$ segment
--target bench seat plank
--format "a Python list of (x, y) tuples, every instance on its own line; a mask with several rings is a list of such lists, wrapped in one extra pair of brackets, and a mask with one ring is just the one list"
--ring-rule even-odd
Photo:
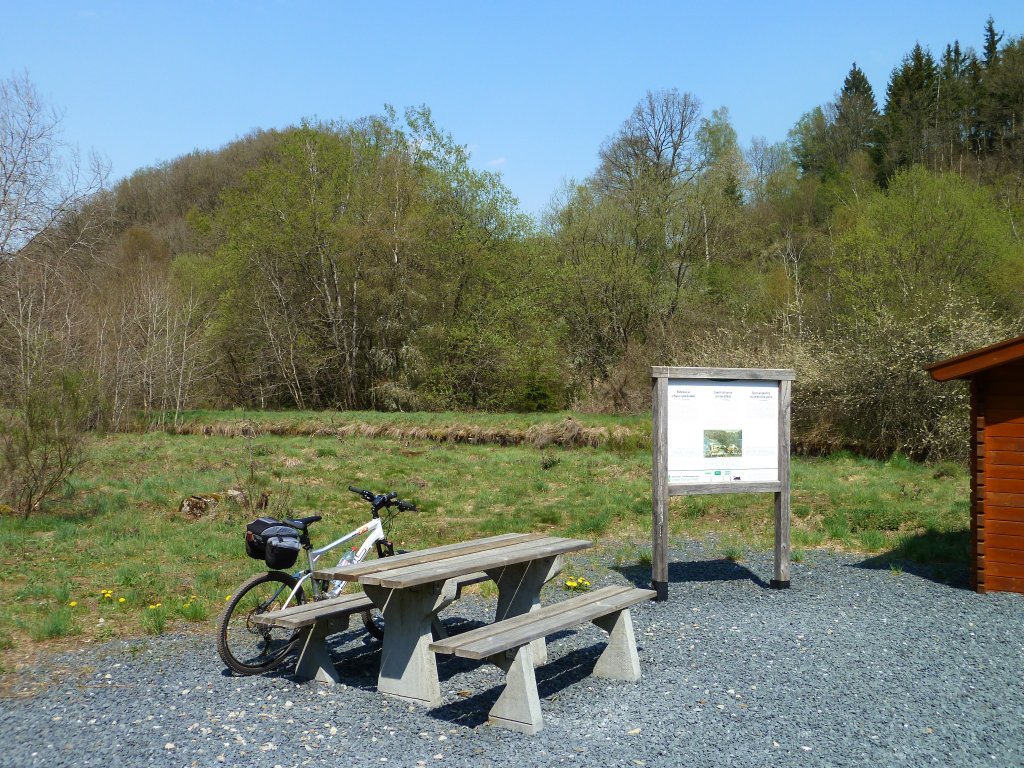
[(624, 586), (610, 586), (564, 601), (544, 606), (534, 611), (432, 643), (429, 648), (436, 653), (451, 654), (470, 659), (485, 659), (503, 651), (518, 647), (553, 633), (620, 611), (645, 600), (653, 599), (657, 594), (653, 591)]
[(374, 604), (364, 592), (341, 595), (334, 598), (295, 605), (282, 609), (265, 613), (254, 617), (256, 623), (295, 629), (306, 627), (315, 624), (319, 619), (329, 616), (335, 616), (359, 612), (372, 608)]

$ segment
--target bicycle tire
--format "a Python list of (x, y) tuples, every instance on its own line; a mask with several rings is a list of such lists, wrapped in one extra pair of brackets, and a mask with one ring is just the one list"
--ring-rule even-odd
[[(383, 617), (378, 609), (368, 609), (360, 614), (362, 621), (364, 627), (370, 636), (376, 640), (382, 642), (384, 637), (385, 627)], [(402, 554), (405, 550), (400, 550), (395, 554)]]
[(380, 613), (377, 609), (368, 609), (360, 614), (364, 627), (371, 636), (378, 641), (382, 641), (384, 636), (384, 620)]
[[(220, 616), (217, 628), (217, 650), (224, 663), (234, 672), (241, 675), (253, 675), (271, 670), (282, 664), (292, 649), (300, 631), (256, 624), (252, 620), (254, 616), (281, 607), (298, 581), (292, 576), (279, 570), (254, 575), (240, 585)], [(305, 602), (305, 593), (300, 589), (292, 604)]]

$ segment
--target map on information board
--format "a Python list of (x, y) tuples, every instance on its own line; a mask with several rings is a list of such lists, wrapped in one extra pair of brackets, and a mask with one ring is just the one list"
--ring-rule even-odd
[(744, 380), (722, 381), (703, 379), (669, 379), (667, 410), (667, 474), (669, 484), (693, 484), (778, 481), (779, 385), (777, 381)]

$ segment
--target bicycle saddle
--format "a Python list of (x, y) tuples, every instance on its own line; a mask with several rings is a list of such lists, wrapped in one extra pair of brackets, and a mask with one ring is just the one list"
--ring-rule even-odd
[(286, 523), (299, 530), (305, 530), (309, 524), (322, 520), (322, 516), (318, 515), (310, 516), (285, 520)]

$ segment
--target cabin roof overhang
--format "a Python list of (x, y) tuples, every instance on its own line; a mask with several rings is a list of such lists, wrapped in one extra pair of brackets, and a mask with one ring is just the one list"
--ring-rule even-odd
[(1024, 360), (1024, 335), (1016, 338), (1010, 339), (954, 357), (933, 363), (925, 367), (934, 380), (942, 382), (957, 379), (969, 378), (981, 372), (1019, 360)]

